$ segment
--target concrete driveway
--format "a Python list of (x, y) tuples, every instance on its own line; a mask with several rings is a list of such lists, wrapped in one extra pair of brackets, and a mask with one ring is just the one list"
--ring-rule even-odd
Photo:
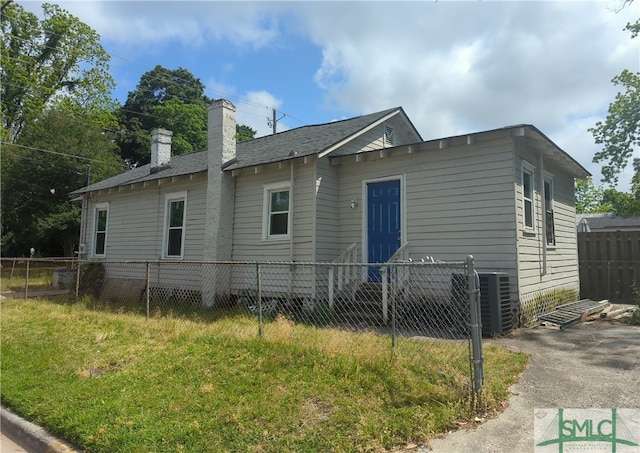
[(0, 452), (5, 453), (27, 453), (27, 451), (4, 434), (0, 433)]
[(526, 352), (531, 355), (530, 361), (519, 382), (511, 388), (513, 395), (510, 399), (508, 408), (496, 418), (487, 421), (473, 430), (463, 430), (454, 432), (442, 439), (434, 439), (429, 446), (421, 450), (446, 453), (459, 452), (511, 453), (530, 452), (534, 451), (534, 408), (640, 408), (640, 328), (615, 322), (593, 321), (574, 325), (564, 330), (541, 327), (522, 329), (504, 338), (485, 340), (485, 344), (498, 344), (513, 350)]

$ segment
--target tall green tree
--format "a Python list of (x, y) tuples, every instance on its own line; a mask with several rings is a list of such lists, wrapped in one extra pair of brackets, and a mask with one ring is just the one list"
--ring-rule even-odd
[[(632, 192), (640, 193), (640, 158), (634, 156), (634, 150), (640, 149), (640, 72), (633, 72), (626, 69), (612, 79), (612, 83), (621, 88), (614, 101), (609, 105), (608, 114), (604, 121), (597, 122), (595, 127), (588, 129), (592, 133), (596, 143), (602, 145), (602, 150), (596, 153), (593, 159), (594, 163), (604, 163), (602, 169), (603, 181), (614, 187), (618, 182), (620, 173), (626, 168), (631, 160), (634, 173), (632, 180)], [(625, 29), (631, 32), (632, 39), (636, 38), (640, 30), (640, 19), (634, 23), (628, 23)], [(633, 0), (626, 0), (623, 5), (629, 6)]]
[(575, 182), (575, 193), (576, 213), (581, 214), (588, 213), (607, 212), (607, 207), (602, 204), (603, 200), (602, 198), (604, 190), (601, 186), (596, 187), (593, 182), (592, 178), (590, 177), (584, 180), (578, 179)]
[(635, 193), (622, 192), (610, 188), (604, 190), (602, 198), (602, 204), (605, 208), (605, 212), (614, 212), (618, 215), (623, 216), (640, 216), (640, 197), (637, 192)]
[[(594, 128), (590, 129), (597, 143), (603, 146), (602, 150), (596, 153), (593, 159), (595, 163), (603, 163), (602, 169), (603, 181), (614, 186), (618, 182), (620, 173), (626, 168), (634, 154), (634, 150), (640, 148), (640, 73), (634, 73), (625, 69), (620, 75), (614, 77), (613, 82), (616, 86), (622, 86), (622, 91), (617, 94), (614, 102), (610, 104), (607, 117), (603, 122), (597, 122)], [(639, 176), (637, 169), (640, 165), (640, 158), (634, 157), (632, 163), (635, 170), (633, 180), (636, 185), (640, 183)]]
[(203, 105), (185, 103), (181, 100), (176, 98), (171, 98), (162, 104), (154, 105), (151, 111), (155, 118), (158, 120), (159, 126), (174, 132), (172, 139), (172, 154), (184, 154), (204, 150), (207, 146), (207, 125), (206, 110), (203, 110)]
[[(120, 130), (118, 141), (122, 157), (130, 167), (148, 163), (150, 159), (150, 131), (158, 127), (166, 128), (173, 132), (172, 154), (180, 154), (203, 150), (207, 148), (206, 125), (207, 106), (211, 101), (204, 95), (205, 88), (201, 81), (187, 70), (182, 68), (170, 70), (158, 65), (153, 69), (143, 74), (135, 90), (129, 93), (126, 101), (117, 114), (120, 122)], [(195, 132), (204, 130), (204, 134)]]
[[(130, 168), (150, 162), (151, 131), (155, 128), (161, 127), (172, 131), (172, 154), (176, 155), (205, 150), (207, 146), (207, 109), (212, 100), (205, 95), (205, 86), (190, 72), (183, 68), (171, 70), (158, 65), (153, 69), (143, 74), (135, 91), (129, 92), (126, 102), (117, 112), (120, 123), (120, 129), (117, 140), (123, 158)], [(236, 139), (240, 141), (255, 138), (256, 131), (247, 126), (240, 125), (236, 126)]]
[(1, 180), (2, 200), (1, 210), (2, 216), (2, 254), (6, 256), (23, 256), (32, 247), (44, 255), (72, 256), (79, 237), (81, 207), (70, 200), (68, 195), (71, 191), (121, 172), (125, 169), (111, 134), (105, 132), (99, 123), (101, 119), (89, 115), (73, 116), (61, 109), (51, 109), (43, 114), (38, 120), (25, 126), (17, 143), (3, 145), (2, 152)]
[(2, 115), (0, 135), (3, 141), (14, 143), (28, 124), (36, 120), (47, 107), (58, 106), (74, 114), (87, 111), (102, 114), (102, 122), (113, 122), (111, 112), (113, 105), (110, 95), (115, 84), (108, 71), (109, 56), (100, 44), (100, 37), (94, 30), (57, 5), (45, 3), (42, 6), (44, 19), (39, 20), (35, 14), (25, 11), (19, 4), (3, 1), (1, 16), (2, 41), (1, 45), (0, 88)]
[(237, 124), (236, 127), (236, 141), (239, 142), (250, 140), (254, 139), (257, 131), (250, 127), (251, 126)]
[(640, 194), (636, 192), (629, 193), (625, 192), (621, 192), (612, 188), (606, 188), (594, 185), (592, 178), (584, 180), (577, 180), (575, 186), (576, 212), (580, 214), (587, 213), (613, 212), (622, 216), (640, 216)]

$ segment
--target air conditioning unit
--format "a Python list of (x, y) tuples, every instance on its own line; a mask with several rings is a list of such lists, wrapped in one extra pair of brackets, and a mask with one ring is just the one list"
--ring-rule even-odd
[(504, 334), (510, 332), (513, 328), (513, 324), (511, 308), (509, 277), (507, 273), (493, 272), (479, 272), (481, 320), (483, 336), (490, 336)]

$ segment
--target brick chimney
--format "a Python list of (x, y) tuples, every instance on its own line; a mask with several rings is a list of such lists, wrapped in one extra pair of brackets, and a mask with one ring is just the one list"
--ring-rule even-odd
[[(236, 120), (235, 116), (236, 108), (230, 101), (221, 99), (213, 102), (208, 108), (208, 167), (207, 198), (205, 228), (204, 260), (211, 261), (227, 261), (232, 259), (232, 252), (235, 188), (235, 181), (231, 174), (222, 170), (236, 159)], [(229, 293), (229, 276), (220, 275), (213, 278), (209, 275), (203, 283), (203, 297), (205, 305), (211, 306), (222, 301)]]
[(221, 168), (236, 157), (236, 117), (235, 119), (236, 108), (234, 104), (229, 101), (222, 99), (214, 101), (209, 107), (208, 114), (208, 137), (209, 165)]
[(171, 158), (171, 152), (172, 132), (167, 130), (159, 128), (152, 130), (151, 161), (151, 172), (155, 172), (160, 170), (165, 167), (169, 166)]

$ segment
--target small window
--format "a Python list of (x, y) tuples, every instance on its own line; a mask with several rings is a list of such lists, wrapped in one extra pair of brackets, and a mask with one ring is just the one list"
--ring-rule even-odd
[(108, 222), (108, 203), (98, 203), (95, 208), (95, 220), (94, 252), (94, 256), (99, 257), (106, 257), (107, 224)]
[(166, 258), (182, 258), (184, 251), (186, 215), (186, 193), (180, 193), (178, 194), (170, 194), (166, 196), (165, 240), (163, 250), (163, 256)]
[(263, 239), (286, 239), (289, 235), (290, 191), (290, 187), (287, 183), (286, 185), (280, 184), (281, 185), (265, 186), (265, 204), (264, 208)]
[(553, 196), (553, 183), (551, 178), (545, 178), (544, 183), (545, 216), (545, 232), (547, 244), (554, 246), (556, 243), (555, 234)]
[(395, 140), (393, 127), (389, 126), (384, 126), (384, 142), (385, 146), (389, 146), (390, 147), (394, 146)]
[(523, 200), (523, 209), (524, 225), (526, 229), (534, 229), (534, 200), (533, 177), (533, 172), (530, 168), (523, 167), (522, 172)]

